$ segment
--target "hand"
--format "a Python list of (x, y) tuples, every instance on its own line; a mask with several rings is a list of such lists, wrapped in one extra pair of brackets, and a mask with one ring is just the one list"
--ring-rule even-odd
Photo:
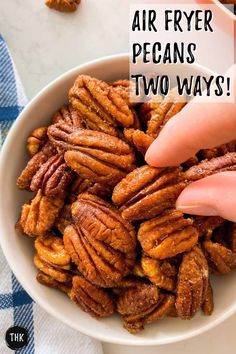
[[(236, 139), (236, 103), (212, 103), (210, 98), (201, 103), (201, 98), (195, 98), (179, 113), (168, 122), (163, 129), (156, 140), (152, 143), (147, 152), (145, 158), (147, 163), (155, 167), (175, 166), (185, 161), (196, 154), (201, 149), (212, 148)], [(201, 215), (219, 215), (226, 219), (236, 222), (236, 172), (225, 172), (210, 176), (189, 185), (180, 195), (176, 203), (176, 208), (186, 213)], [(226, 75), (231, 75), (234, 95), (236, 98), (236, 66), (233, 66)]]

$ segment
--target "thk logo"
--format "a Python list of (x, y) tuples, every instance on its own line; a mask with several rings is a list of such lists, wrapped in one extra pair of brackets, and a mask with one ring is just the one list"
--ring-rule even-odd
[(17, 326), (13, 326), (15, 327), (10, 327), (7, 331), (5, 337), (6, 342), (9, 348), (13, 350), (19, 349), (23, 347), (28, 344), (28, 333), (27, 329)]

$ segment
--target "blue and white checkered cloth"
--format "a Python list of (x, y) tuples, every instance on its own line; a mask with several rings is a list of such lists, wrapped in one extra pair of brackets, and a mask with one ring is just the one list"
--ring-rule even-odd
[[(56, 354), (68, 354), (75, 353), (75, 347), (77, 354), (102, 354), (102, 347), (100, 343), (69, 328), (48, 314), (34, 302), (21, 286), (10, 269), (0, 249), (0, 354), (9, 354), (14, 352), (7, 347), (5, 340), (5, 334), (8, 328), (15, 326), (22, 326), (28, 330), (28, 344), (23, 348), (16, 351), (17, 354), (47, 354), (51, 353)], [(0, 131), (3, 142), (11, 125), (23, 108), (27, 100), (22, 86), (5, 42), (0, 35)]]

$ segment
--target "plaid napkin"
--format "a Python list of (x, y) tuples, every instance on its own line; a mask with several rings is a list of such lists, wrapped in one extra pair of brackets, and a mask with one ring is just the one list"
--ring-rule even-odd
[[(0, 249), (0, 352), (5, 354), (14, 352), (5, 344), (5, 334), (8, 328), (15, 326), (20, 326), (28, 329), (28, 344), (24, 348), (14, 351), (18, 354), (45, 354), (49, 353), (58, 354), (69, 354), (73, 353), (80, 354), (102, 354), (102, 347), (100, 343), (66, 326), (48, 314), (34, 302), (21, 286), (10, 269)], [(3, 142), (11, 125), (23, 108), (26, 103), (26, 97), (6, 44), (0, 35), (0, 134)]]

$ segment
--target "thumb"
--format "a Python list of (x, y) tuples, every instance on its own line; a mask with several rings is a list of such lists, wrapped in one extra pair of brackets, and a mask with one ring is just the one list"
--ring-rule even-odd
[(202, 179), (191, 184), (182, 191), (176, 203), (176, 208), (185, 213), (190, 214), (210, 216), (217, 215), (229, 220), (236, 222), (236, 172), (223, 172)]

